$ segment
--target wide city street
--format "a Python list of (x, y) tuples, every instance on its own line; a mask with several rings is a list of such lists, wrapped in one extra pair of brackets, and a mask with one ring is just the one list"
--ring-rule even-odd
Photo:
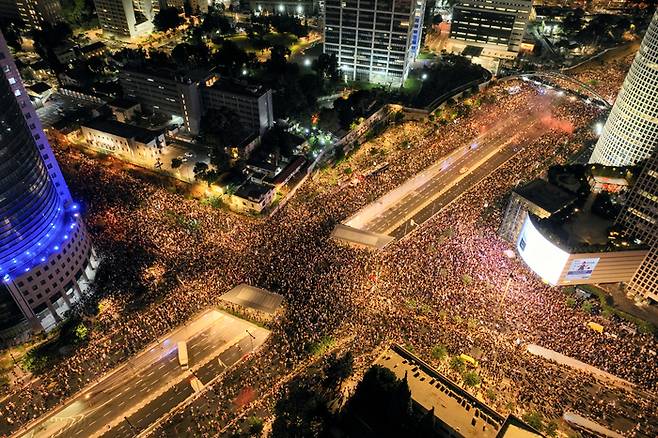
[[(196, 392), (226, 369), (260, 346), (269, 337), (269, 331), (220, 311), (212, 310), (204, 313), (134, 358), (95, 384), (85, 389), (69, 400), (64, 407), (42, 418), (21, 436), (26, 437), (50, 437), (54, 436), (71, 437), (129, 437), (149, 426)], [(187, 341), (190, 369), (184, 370), (178, 362), (177, 347), (178, 341)], [(195, 388), (196, 380), (202, 383)]]

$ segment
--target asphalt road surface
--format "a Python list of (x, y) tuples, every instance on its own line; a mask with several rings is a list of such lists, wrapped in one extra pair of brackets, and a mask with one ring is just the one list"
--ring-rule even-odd
[[(168, 338), (132, 359), (119, 369), (96, 384), (82, 391), (64, 407), (44, 417), (22, 436), (27, 437), (130, 437), (147, 427), (195, 393), (191, 381), (198, 379), (204, 385), (262, 344), (269, 335), (269, 331), (222, 312), (212, 310), (203, 314), (183, 327), (171, 333)], [(179, 340), (187, 340), (190, 370), (184, 370), (179, 366), (176, 345)]]
[(382, 234), (389, 234), (399, 238), (412, 228), (435, 214), (444, 206), (487, 176), (520, 150), (523, 143), (532, 137), (540, 136), (541, 132), (537, 127), (540, 123), (540, 114), (531, 110), (520, 114), (514, 114), (422, 172), (407, 181), (349, 219), (345, 224), (361, 229)]

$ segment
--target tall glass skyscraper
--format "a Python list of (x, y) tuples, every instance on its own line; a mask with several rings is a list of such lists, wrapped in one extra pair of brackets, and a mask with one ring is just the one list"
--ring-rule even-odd
[(641, 46), (632, 64), (590, 159), (590, 163), (597, 163), (614, 166), (634, 165), (649, 157), (658, 144), (658, 11), (654, 16), (642, 42)]
[(72, 198), (9, 51), (4, 37), (0, 35), (0, 150), (0, 330), (5, 330), (24, 319), (36, 330), (52, 328), (60, 320), (73, 303), (80, 299), (94, 276), (95, 264), (93, 251), (79, 214), (79, 208)]

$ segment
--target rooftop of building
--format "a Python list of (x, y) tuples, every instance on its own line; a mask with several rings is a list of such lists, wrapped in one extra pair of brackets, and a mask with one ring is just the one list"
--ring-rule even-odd
[(127, 63), (122, 70), (127, 73), (134, 73), (142, 75), (150, 75), (154, 77), (187, 82), (199, 82), (207, 80), (212, 75), (208, 69), (198, 68), (191, 68), (174, 64), (158, 64), (151, 62), (132, 61)]
[(263, 86), (257, 84), (253, 84), (246, 81), (240, 81), (228, 78), (221, 78), (214, 83), (210, 88), (211, 89), (218, 90), (226, 93), (257, 98), (266, 93), (267, 89)]
[(484, 438), (513, 437), (542, 437), (541, 434), (515, 417), (506, 418), (487, 405), (401, 346), (393, 345), (375, 363), (391, 370), (399, 379), (406, 376), (412, 399), (427, 411), (434, 409), (434, 414), (439, 421), (465, 438), (476, 437)]
[(129, 99), (121, 98), (117, 98), (107, 103), (109, 106), (125, 110), (130, 109), (134, 107), (139, 104), (139, 103)]
[(547, 181), (540, 179), (536, 179), (521, 187), (514, 189), (514, 192), (521, 196), (528, 201), (551, 214), (553, 214), (559, 211), (576, 200), (576, 196)]
[(45, 92), (51, 89), (52, 87), (48, 84), (44, 82), (38, 82), (28, 87), (30, 91), (32, 91), (35, 93), (40, 94)]
[(271, 183), (276, 185), (281, 184), (289, 178), (293, 174), (297, 172), (306, 162), (305, 156), (298, 155), (292, 157), (289, 163), (277, 174), (271, 179)]
[(80, 53), (85, 54), (96, 51), (97, 50), (102, 50), (106, 48), (107, 47), (104, 42), (98, 41), (79, 48)]
[(250, 201), (259, 203), (263, 200), (270, 191), (275, 190), (272, 186), (260, 184), (250, 181), (248, 181), (236, 190), (235, 195), (241, 198), (250, 200)]
[(549, 169), (549, 181), (536, 180), (514, 191), (525, 198), (551, 212), (550, 216), (542, 219), (533, 216), (533, 222), (543, 236), (565, 251), (572, 253), (577, 252), (603, 252), (641, 248), (630, 236), (623, 236), (615, 225), (615, 221), (621, 210), (622, 204), (618, 194), (604, 191), (600, 193), (593, 191), (588, 180), (591, 170), (587, 165), (572, 165), (562, 166), (556, 165)]
[(83, 123), (82, 126), (124, 138), (132, 138), (143, 143), (148, 143), (161, 134), (159, 132), (136, 126), (112, 120), (97, 118)]
[(601, 181), (605, 181), (609, 183), (613, 183), (625, 185), (628, 185), (635, 181), (634, 169), (628, 167), (606, 166), (596, 163), (587, 165), (588, 171), (592, 178)]

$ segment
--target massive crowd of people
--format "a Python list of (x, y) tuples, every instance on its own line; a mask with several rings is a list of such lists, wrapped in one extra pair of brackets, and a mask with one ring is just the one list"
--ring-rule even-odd
[[(115, 166), (103, 164), (73, 151), (60, 151), (60, 160), (75, 196), (85, 205), (85, 219), (103, 262), (97, 274), (96, 291), (85, 310), (99, 306), (89, 340), (57, 363), (36, 382), (12, 388), (0, 405), (0, 433), (11, 432), (94, 380), (205, 307), (219, 304), (219, 296), (242, 281), (284, 295), (286, 313), (273, 324), (273, 336), (246, 364), (227, 373), (216, 387), (160, 429), (161, 435), (213, 436), (244, 408), (269, 410), (286, 375), (308, 361), (308, 346), (326, 336), (347, 342), (361, 369), (369, 365), (377, 352), (394, 341), (409, 345), (423, 358), (429, 358), (432, 347), (443, 344), (450, 354), (470, 353), (479, 357), (483, 387), (499, 394), (494, 403), (500, 410), (537, 410), (552, 418), (569, 408), (610, 426), (654, 436), (658, 428), (658, 404), (651, 392), (658, 389), (658, 371), (653, 367), (658, 346), (653, 336), (625, 331), (622, 321), (590, 315), (568, 306), (562, 289), (547, 287), (518, 260), (503, 255), (508, 246), (496, 234), (507, 193), (517, 184), (538, 175), (552, 163), (563, 163), (593, 138), (591, 123), (601, 112), (569, 97), (547, 96), (543, 90), (509, 82), (495, 85), (485, 92), (492, 98), (445, 128), (433, 123), (405, 122), (363, 146), (355, 155), (336, 168), (319, 171), (276, 216), (263, 220), (234, 215), (155, 185)], [(346, 247), (328, 238), (335, 224), (491, 126), (496, 119), (540, 107), (542, 124), (539, 133), (519, 140), (520, 153), (412, 234), (379, 254)], [(526, 343), (539, 344), (625, 378), (648, 392), (620, 389), (525, 353)], [(390, 163), (385, 171), (362, 178), (357, 185), (339, 184), (347, 166), (365, 171), (383, 158)], [(584, 325), (591, 320), (599, 321), (614, 338), (596, 334)], [(500, 301), (511, 275), (509, 293)]]

